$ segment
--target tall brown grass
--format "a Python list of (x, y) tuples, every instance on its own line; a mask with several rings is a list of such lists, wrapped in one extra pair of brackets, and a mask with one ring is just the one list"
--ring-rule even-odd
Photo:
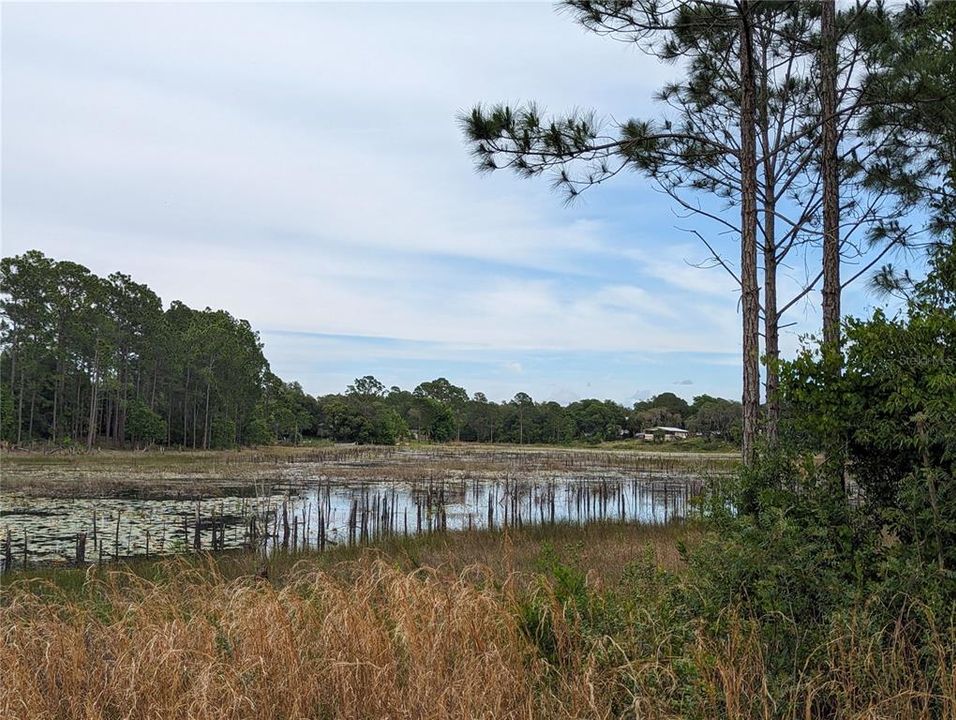
[(191, 570), (159, 584), (126, 577), (105, 581), (91, 592), (92, 604), (52, 603), (27, 593), (19, 594), (2, 611), (0, 714), (6, 718), (200, 718), (519, 717), (532, 715), (538, 702), (532, 647), (523, 639), (513, 615), (503, 610), (501, 593), (467, 579), (443, 580), (431, 572), (404, 573), (379, 560), (360, 563), (348, 581), (325, 572), (301, 572), (283, 589), (252, 579), (224, 582), (211, 570)]
[[(279, 582), (250, 575), (229, 579), (213, 559), (204, 564), (167, 561), (155, 581), (121, 570), (92, 574), (80, 594), (27, 582), (5, 588), (0, 610), (0, 717), (9, 720), (135, 718), (153, 719), (326, 718), (727, 718), (956, 719), (956, 637), (952, 618), (939, 619), (914, 604), (896, 623), (875, 630), (864, 611), (848, 616), (817, 651), (814, 667), (798, 668), (786, 695), (775, 694), (775, 679), (768, 676), (762, 621), (731, 607), (717, 626), (666, 615), (666, 593), (604, 605), (599, 593), (588, 610), (565, 601), (552, 577), (487, 566), (410, 570), (389, 557), (370, 553), (326, 567), (304, 559)], [(548, 653), (524, 620), (532, 605), (543, 616), (551, 644)]]

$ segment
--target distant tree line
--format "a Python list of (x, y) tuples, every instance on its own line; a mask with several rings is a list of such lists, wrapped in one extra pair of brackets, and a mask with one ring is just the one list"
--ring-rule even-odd
[(628, 407), (609, 400), (585, 399), (564, 406), (555, 402), (536, 402), (523, 391), (507, 402), (495, 403), (479, 392), (472, 394), (443, 378), (421, 383), (412, 391), (385, 386), (372, 375), (357, 379), (344, 393), (312, 397), (297, 383), (285, 382), (270, 371), (258, 333), (246, 322), (222, 310), (195, 310), (176, 300), (167, 308), (150, 288), (119, 272), (100, 278), (78, 263), (54, 260), (35, 250), (0, 260), (0, 437), (15, 446), (42, 443), (91, 448), (95, 446), (140, 447), (156, 445), (203, 449), (300, 441), (305, 438), (323, 438), (341, 442), (390, 444), (408, 438), (436, 441), (531, 443), (598, 442), (634, 436), (650, 426), (677, 426), (710, 437), (736, 441), (740, 433), (740, 403), (701, 394), (691, 404), (670, 392)]
[(442, 378), (422, 383), (411, 392), (397, 387), (387, 388), (373, 376), (366, 376), (355, 381), (344, 394), (327, 395), (315, 399), (314, 429), (317, 436), (347, 442), (391, 443), (406, 437), (435, 441), (449, 441), (558, 444), (576, 442), (599, 442), (637, 436), (646, 428), (662, 425), (681, 427), (708, 437), (737, 441), (740, 433), (740, 403), (701, 394), (690, 403), (669, 392), (628, 407), (611, 400), (585, 399), (565, 405), (552, 401), (536, 402), (526, 393), (520, 392), (506, 402), (492, 402), (481, 391), (469, 396), (466, 390)]

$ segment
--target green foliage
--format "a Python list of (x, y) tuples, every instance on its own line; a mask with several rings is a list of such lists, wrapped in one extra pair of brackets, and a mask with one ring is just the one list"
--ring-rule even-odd
[(127, 411), (126, 426), (127, 437), (135, 443), (151, 444), (164, 442), (167, 435), (167, 426), (165, 420), (149, 408), (147, 404), (141, 400), (135, 398), (130, 404)]
[(354, 395), (368, 397), (384, 397), (387, 393), (384, 385), (373, 376), (368, 375), (355, 380), (354, 384), (347, 386), (346, 395)]
[(927, 279), (918, 285), (905, 317), (889, 318), (879, 309), (869, 320), (851, 320), (847, 322), (845, 360), (841, 374), (833, 369), (831, 360), (808, 350), (784, 366), (784, 392), (793, 414), (792, 422), (809, 451), (823, 448), (830, 437), (843, 439), (842, 457), (830, 458), (841, 466), (845, 462), (848, 475), (861, 492), (869, 513), (901, 542), (898, 547), (916, 555), (921, 562), (932, 562), (947, 573), (956, 570), (956, 487), (953, 480), (956, 457), (956, 263), (952, 249), (939, 249), (933, 257), (933, 270)]
[[(866, 175), (869, 186), (894, 193), (900, 205), (896, 218), (917, 206), (929, 210), (927, 229), (951, 243), (956, 231), (956, 101), (952, 89), (956, 83), (956, 4), (942, 0), (914, 0), (894, 14), (881, 7), (866, 15), (858, 30), (867, 51), (868, 80), (864, 86), (867, 115), (864, 126), (875, 159)], [(898, 285), (892, 269), (887, 266), (878, 278), (890, 290)]]
[(654, 397), (646, 401), (641, 401), (634, 404), (635, 411), (643, 411), (658, 408), (672, 416), (676, 416), (679, 422), (689, 415), (690, 407), (686, 401), (671, 392), (665, 392)]
[(568, 413), (574, 425), (575, 437), (588, 441), (597, 442), (617, 439), (622, 433), (623, 429), (626, 425), (626, 418), (624, 410), (621, 406), (611, 401), (601, 401), (594, 399), (589, 399), (576, 402), (568, 406)]
[[(65, 436), (78, 445), (165, 441), (202, 448), (209, 445), (212, 417), (227, 416), (239, 426), (246, 424), (262, 397), (266, 363), (258, 335), (248, 324), (224, 311), (194, 310), (177, 301), (164, 311), (161, 299), (149, 288), (118, 272), (102, 279), (77, 263), (52, 260), (36, 250), (0, 260), (0, 314), (0, 367), (4, 393), (14, 404), (15, 429), (7, 428), (12, 442), (61, 442)], [(144, 411), (145, 406), (169, 424), (161, 434), (156, 419)]]
[(0, 413), (3, 423), (0, 433), (10, 443), (69, 441), (73, 446), (155, 442), (197, 448), (278, 442), (296, 444), (312, 437), (347, 442), (392, 444), (410, 436), (437, 442), (453, 440), (522, 443), (612, 442), (640, 431), (647, 423), (683, 425), (699, 414), (703, 434), (723, 437), (740, 405), (712, 398), (714, 405), (692, 406), (672, 393), (664, 393), (632, 410), (610, 400), (586, 399), (563, 406), (553, 401), (539, 402), (521, 391), (508, 402), (491, 402), (482, 392), (469, 399), (466, 390), (443, 377), (421, 383), (412, 392), (396, 387), (388, 389), (375, 376), (358, 377), (343, 394), (314, 398), (297, 383), (284, 381), (269, 370), (258, 335), (247, 322), (218, 309), (195, 310), (175, 300), (164, 311), (161, 299), (147, 287), (118, 272), (101, 279), (76, 263), (54, 260), (34, 251), (0, 261), (3, 296), (0, 300)]
[(688, 409), (689, 415), (686, 420), (686, 426), (688, 430), (707, 438), (720, 439), (732, 442), (739, 442), (742, 434), (740, 402), (705, 396), (694, 397), (694, 404)]
[(228, 418), (218, 417), (212, 420), (210, 439), (210, 447), (214, 449), (228, 449), (236, 446), (237, 428), (235, 422)]
[(527, 596), (519, 606), (519, 622), (522, 630), (535, 644), (541, 657), (554, 666), (567, 665), (574, 661), (574, 649), (571, 645), (569, 627), (579, 630), (586, 628), (585, 632), (595, 630), (600, 621), (602, 598), (592, 593), (588, 587), (586, 574), (578, 568), (561, 561), (550, 543), (546, 543), (536, 564), (540, 574), (537, 591)]
[(436, 399), (426, 398), (422, 407), (423, 423), (428, 439), (440, 442), (454, 439), (456, 432), (456, 423), (453, 409)]
[(392, 445), (408, 437), (408, 428), (401, 416), (392, 408), (385, 406), (381, 406), (375, 416), (374, 425), (375, 443)]
[(408, 429), (403, 419), (395, 410), (374, 394), (362, 394), (352, 393), (345, 396), (329, 396), (319, 403), (324, 418), (323, 427), (328, 436), (337, 441), (364, 444), (394, 444), (408, 436)]
[[(729, 609), (756, 622), (771, 695), (785, 702), (799, 685), (801, 673), (821, 662), (817, 652), (836, 629), (857, 621), (854, 609), (864, 608), (868, 631), (877, 635), (916, 602), (924, 610), (922, 618), (947, 617), (956, 601), (956, 489), (953, 479), (956, 438), (956, 261), (953, 249), (936, 251), (930, 276), (918, 285), (906, 315), (891, 319), (879, 310), (869, 319), (847, 321), (845, 359), (840, 365), (831, 350), (807, 350), (781, 367), (782, 393), (787, 402), (790, 448), (762, 455), (757, 463), (703, 501), (700, 508), (715, 532), (691, 554), (687, 601), (692, 612), (718, 633)], [(907, 642), (927, 648), (937, 629), (921, 621), (906, 627)], [(932, 654), (913, 660), (934, 673)]]
[(16, 440), (16, 431), (17, 425), (12, 393), (4, 386), (0, 386), (0, 439), (9, 442)]
[[(294, 444), (299, 443), (306, 434), (314, 431), (319, 410), (318, 403), (304, 392), (297, 382), (287, 383), (268, 371), (266, 375), (265, 391), (259, 411), (263, 416), (273, 439)], [(248, 438), (243, 438), (244, 443), (252, 443)]]
[(275, 438), (270, 431), (268, 422), (262, 417), (257, 416), (250, 419), (243, 431), (243, 438), (244, 444), (253, 446), (268, 445), (275, 441)]

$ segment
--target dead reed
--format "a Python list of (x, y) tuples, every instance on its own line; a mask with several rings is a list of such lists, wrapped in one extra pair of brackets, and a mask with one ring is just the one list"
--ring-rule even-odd
[[(0, 605), (0, 717), (17, 719), (204, 718), (719, 718), (956, 719), (954, 618), (934, 618), (926, 608), (911, 605), (895, 624), (874, 628), (865, 608), (836, 624), (808, 667), (781, 693), (767, 669), (766, 625), (732, 607), (715, 627), (673, 611), (672, 591), (682, 581), (676, 573), (659, 574), (662, 565), (680, 573), (679, 560), (657, 550), (687, 528), (659, 528), (642, 535), (636, 529), (594, 526), (550, 535), (545, 528), (510, 534), (472, 533), (399, 542), (373, 550), (355, 548), (336, 553), (280, 553), (262, 567), (248, 566), (245, 559), (202, 556), (150, 564), (151, 578), (122, 567), (91, 569), (81, 587), (64, 588), (36, 578), (5, 587)], [(541, 567), (543, 548), (588, 571), (584, 587), (568, 592), (560, 577)], [(642, 551), (651, 580), (634, 585), (634, 572), (619, 572)]]
[(282, 589), (253, 579), (225, 582), (212, 570), (184, 572), (162, 584), (123, 578), (121, 594), (108, 578), (89, 590), (100, 602), (91, 605), (51, 604), (24, 592), (2, 610), (4, 631), (0, 651), (5, 676), (0, 696), (0, 715), (6, 718), (196, 718), (525, 717), (534, 714), (538, 701), (532, 647), (522, 636), (514, 616), (503, 610), (501, 593), (465, 580), (444, 580), (424, 570), (408, 575), (381, 561), (369, 561), (356, 568), (348, 582), (326, 572), (303, 572)]

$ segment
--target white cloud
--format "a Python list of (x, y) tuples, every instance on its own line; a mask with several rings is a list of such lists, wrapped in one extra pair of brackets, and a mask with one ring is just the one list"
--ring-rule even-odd
[[(591, 36), (542, 5), (129, 5), (18, 5), (4, 8), (3, 199), (2, 225), (5, 255), (36, 247), (56, 257), (75, 259), (102, 275), (119, 269), (152, 286), (165, 299), (226, 308), (261, 329), (405, 339), (422, 345), (368, 349), (373, 355), (411, 361), (455, 356), (460, 348), (647, 353), (667, 351), (735, 352), (739, 337), (733, 291), (717, 274), (686, 266), (681, 247), (637, 242), (624, 257), (603, 189), (568, 210), (541, 180), (529, 182), (504, 175), (476, 176), (453, 117), (477, 100), (536, 98), (553, 108), (594, 105), (617, 117), (651, 112), (650, 94), (674, 70), (617, 43)], [(308, 363), (308, 354), (291, 341), (280, 344), (288, 364)], [(321, 352), (346, 362), (356, 346), (326, 342)], [(522, 357), (513, 353), (502, 370), (511, 375), (531, 375)], [(618, 188), (641, 189), (640, 182), (622, 177)], [(647, 207), (647, 196), (634, 192), (633, 208)]]

